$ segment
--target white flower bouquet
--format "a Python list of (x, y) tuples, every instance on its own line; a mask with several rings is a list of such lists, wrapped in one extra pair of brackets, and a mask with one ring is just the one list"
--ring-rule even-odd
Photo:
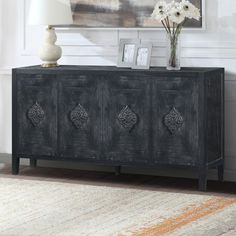
[(178, 42), (179, 36), (184, 25), (187, 19), (192, 19), (199, 20), (201, 16), (200, 15), (200, 10), (187, 0), (177, 1), (175, 0), (169, 3), (165, 1), (160, 1), (157, 3), (151, 16), (151, 18), (160, 21), (164, 27), (167, 33), (170, 44), (169, 54), (170, 54), (168, 59), (169, 69), (176, 69), (176, 70), (180, 69), (180, 64), (178, 58), (177, 52)]

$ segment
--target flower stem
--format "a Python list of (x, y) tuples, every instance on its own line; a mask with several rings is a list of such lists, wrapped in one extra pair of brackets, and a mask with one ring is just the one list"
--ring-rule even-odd
[(178, 51), (177, 53), (178, 41), (178, 34), (174, 34), (174, 35), (169, 34), (168, 37), (169, 37), (170, 49), (169, 65), (174, 68), (177, 67), (177, 55)]

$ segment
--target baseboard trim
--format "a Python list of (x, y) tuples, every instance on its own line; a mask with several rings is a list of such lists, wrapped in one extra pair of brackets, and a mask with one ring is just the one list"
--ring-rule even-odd
[[(12, 155), (10, 154), (6, 154), (0, 153), (0, 163), (7, 164), (11, 164), (12, 162)], [(27, 159), (21, 159), (21, 164), (24, 165), (29, 165), (29, 160)]]
[(11, 162), (11, 156), (13, 155), (9, 154), (0, 154), (0, 162), (6, 164), (10, 164)]
[[(154, 170), (149, 168), (142, 169), (122, 168), (122, 173), (142, 174), (158, 176), (180, 177), (189, 178), (197, 178), (196, 174), (193, 174), (191, 170), (186, 169), (171, 169), (171, 172), (168, 168), (162, 169), (158, 169), (158, 168)], [(38, 166), (43, 167), (62, 168), (75, 169), (84, 170), (99, 171), (114, 172), (114, 168), (113, 167), (101, 166), (77, 163), (56, 161), (45, 161), (41, 160), (39, 161), (38, 162)], [(230, 170), (226, 169), (225, 172), (225, 181), (236, 182), (236, 170)], [(11, 154), (0, 154), (0, 163), (9, 164), (11, 164)], [(217, 174), (216, 170), (210, 170), (209, 173), (209, 177), (207, 177), (211, 180), (216, 180), (217, 178)], [(29, 165), (29, 160), (27, 159), (21, 159), (21, 165)]]

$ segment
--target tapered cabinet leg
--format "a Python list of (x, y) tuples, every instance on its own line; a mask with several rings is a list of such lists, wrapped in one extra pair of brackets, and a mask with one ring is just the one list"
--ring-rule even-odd
[(115, 169), (115, 175), (118, 176), (120, 175), (121, 171), (121, 167), (120, 166), (116, 166)]
[(207, 191), (207, 170), (200, 170), (199, 173), (199, 180), (198, 185), (199, 191), (203, 191), (203, 192)]
[(222, 164), (218, 166), (218, 180), (222, 182), (224, 181), (224, 164)]
[(31, 157), (30, 162), (30, 167), (32, 168), (36, 168), (37, 166), (37, 160), (36, 159), (32, 159)]
[(14, 175), (18, 175), (19, 173), (20, 158), (16, 157), (17, 156), (12, 156), (12, 174)]

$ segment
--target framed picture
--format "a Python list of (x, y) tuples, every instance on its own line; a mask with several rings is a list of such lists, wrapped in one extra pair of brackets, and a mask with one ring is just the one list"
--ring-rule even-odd
[[(123, 29), (127, 28), (131, 28), (138, 29), (136, 28), (151, 29), (162, 28), (162, 26), (159, 22), (154, 20), (150, 18), (151, 13), (152, 13), (157, 0), (70, 0), (73, 14), (73, 18), (74, 22), (72, 27), (87, 28), (119, 28)], [(197, 21), (193, 19), (186, 22), (186, 28), (200, 29), (204, 28), (205, 12), (205, 0), (188, 0), (200, 9), (202, 17), (200, 21)], [(165, 0), (170, 1), (172, 0)]]
[(140, 44), (140, 40), (138, 39), (122, 39), (120, 40), (119, 49), (118, 61), (117, 66), (120, 67), (132, 67), (134, 62), (137, 45)]
[(148, 69), (150, 68), (151, 56), (152, 49), (152, 45), (151, 43), (149, 44), (141, 44), (136, 46), (135, 53), (135, 57), (134, 62), (132, 68), (135, 69)]

